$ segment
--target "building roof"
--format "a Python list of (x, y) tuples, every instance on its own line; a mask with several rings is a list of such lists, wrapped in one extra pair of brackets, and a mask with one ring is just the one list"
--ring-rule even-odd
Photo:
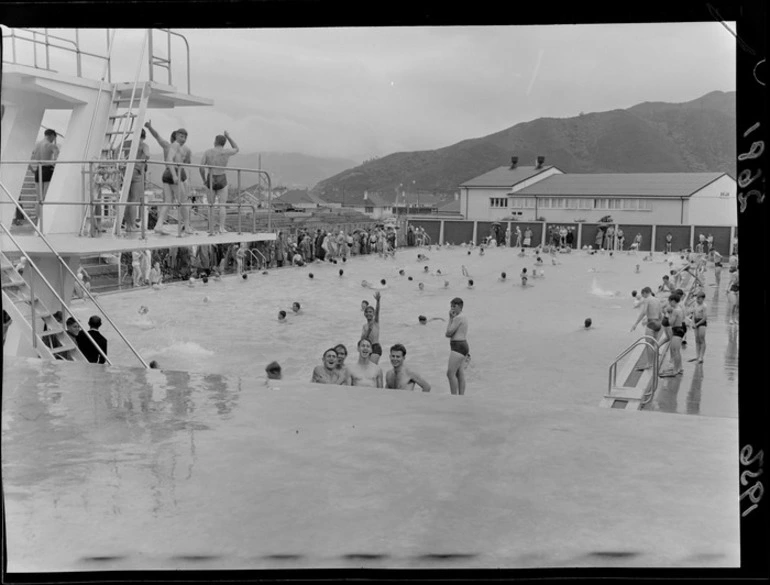
[(460, 185), (460, 187), (511, 187), (523, 181), (554, 167), (551, 165), (545, 165), (539, 169), (533, 166), (517, 166), (514, 170), (507, 166), (502, 166), (467, 181)]
[(367, 199), (364, 199), (364, 194), (354, 194), (346, 193), (344, 200), (343, 207), (391, 207), (392, 204), (383, 199), (381, 196), (375, 193), (367, 193)]
[(310, 193), (306, 190), (288, 190), (277, 199), (282, 203), (297, 204), (311, 204), (316, 205), (325, 203), (322, 199), (315, 195)]
[(713, 173), (628, 173), (606, 174), (556, 174), (523, 189), (510, 196), (547, 195), (580, 196), (630, 196), (653, 197), (688, 197), (727, 173), (711, 172)]
[(459, 200), (455, 200), (448, 203), (438, 208), (438, 213), (461, 213), (461, 204)]

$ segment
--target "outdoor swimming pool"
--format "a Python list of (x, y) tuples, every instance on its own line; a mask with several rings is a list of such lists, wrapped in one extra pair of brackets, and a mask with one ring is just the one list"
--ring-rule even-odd
[[(635, 317), (628, 291), (658, 281), (662, 264), (641, 263), (642, 274), (633, 274), (636, 257), (564, 256), (527, 290), (514, 278), (525, 264), (512, 250), (492, 249), (483, 257), (456, 249), (427, 252), (431, 269), (442, 269), (451, 284), (443, 291), (443, 278), (418, 277), (417, 250), (402, 251), (396, 261), (369, 256), (348, 261), (342, 280), (332, 265), (277, 270), (247, 278), (102, 296), (101, 302), (147, 359), (159, 359), (163, 370), (142, 369), (105, 326), (116, 366), (104, 366), (14, 358), (4, 370), (2, 461), (10, 571), (360, 567), (374, 568), (739, 566), (737, 478), (737, 343), (719, 302), (712, 303), (705, 365), (686, 364), (686, 377), (668, 380), (659, 388), (653, 410), (708, 415), (684, 416), (599, 408), (610, 360), (642, 332), (629, 332)], [(307, 384), (324, 348), (341, 341), (352, 349), (362, 326), (361, 299), (372, 296), (359, 283), (387, 278), (390, 288), (383, 292), (382, 346), (400, 341), (408, 347), (407, 361), (434, 385), (430, 394)], [(416, 315), (445, 316), (452, 296), (464, 297), (472, 357), (466, 397), (450, 396), (444, 372), (448, 350), (443, 321), (419, 326)], [(264, 386), (264, 365), (275, 358), (284, 366), (285, 378), (275, 389)], [(275, 314), (300, 301), (305, 313), (280, 326)], [(473, 273), (476, 290), (465, 289), (462, 263)], [(77, 316), (87, 318), (93, 308), (75, 303)], [(417, 279), (411, 282), (397, 275), (402, 266)], [(516, 284), (496, 282), (503, 269)], [(591, 331), (582, 330), (586, 315), (595, 321)]]
[[(607, 368), (616, 355), (644, 333), (642, 326), (630, 333), (636, 314), (630, 293), (647, 285), (656, 287), (667, 268), (660, 253), (653, 262), (642, 262), (642, 255), (589, 256), (583, 251), (556, 255), (557, 267), (545, 256), (545, 278), (528, 280), (532, 286), (522, 289), (518, 275), (524, 266), (532, 273), (534, 257), (518, 258), (514, 249), (490, 248), (483, 257), (459, 247), (451, 249), (401, 249), (394, 260), (371, 255), (351, 258), (346, 264), (317, 264), (301, 268), (272, 269), (269, 274), (251, 273), (246, 281), (234, 276), (192, 287), (175, 283), (159, 291), (145, 289), (101, 296), (100, 302), (146, 360), (156, 359), (164, 369), (242, 376), (245, 380), (264, 379), (264, 365), (277, 359), (287, 380), (308, 381), (324, 350), (341, 342), (347, 346), (350, 360), (358, 358), (355, 347), (364, 321), (361, 300), (373, 301), (373, 291), (360, 287), (362, 279), (377, 284), (384, 277), (389, 287), (382, 291), (381, 342), (385, 354), (379, 363), (385, 369), (390, 367), (386, 352), (393, 343), (403, 343), (407, 349), (407, 365), (422, 374), (438, 393), (449, 393), (446, 371), (448, 342), (444, 335), (446, 321), (433, 321), (419, 326), (417, 316), (447, 318), (450, 298), (461, 296), (469, 323), (468, 337), (472, 359), (466, 371), (467, 396), (513, 397), (550, 403), (597, 406), (607, 386)], [(684, 354), (686, 377), (663, 383), (652, 407), (665, 411), (737, 417), (737, 335), (725, 322), (725, 292), (707, 285), (709, 317), (707, 359), (699, 370), (685, 361), (695, 353), (693, 336)], [(137, 362), (106, 324), (102, 330), (110, 341), (110, 356), (115, 364), (133, 365)], [(72, 309), (85, 321), (93, 308), (76, 301)], [(474, 279), (474, 290), (469, 290), (460, 269), (464, 264)], [(288, 323), (279, 323), (276, 315), (281, 308), (289, 312)], [(291, 302), (300, 301), (303, 314), (291, 315)], [(426, 264), (432, 273), (441, 269), (442, 276), (422, 273)], [(588, 331), (582, 324), (587, 316), (594, 322)], [(501, 271), (507, 272), (508, 282), (497, 282)], [(417, 262), (421, 250), (430, 260)], [(418, 291), (418, 282), (425, 282), (425, 291)], [(681, 386), (688, 394), (677, 399)], [(139, 314), (141, 305), (149, 309), (145, 315)], [(709, 272), (707, 282), (713, 282), (713, 272)]]

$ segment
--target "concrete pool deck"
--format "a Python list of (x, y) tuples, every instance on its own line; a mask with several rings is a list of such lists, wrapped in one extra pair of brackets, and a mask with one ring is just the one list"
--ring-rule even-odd
[(2, 466), (5, 496), (9, 572), (198, 568), (202, 569), (333, 568), (739, 567), (738, 420), (732, 418), (618, 410), (490, 396), (456, 396), (282, 382), (269, 389), (261, 380), (209, 375), (193, 379), (183, 373), (7, 358), (4, 367)]

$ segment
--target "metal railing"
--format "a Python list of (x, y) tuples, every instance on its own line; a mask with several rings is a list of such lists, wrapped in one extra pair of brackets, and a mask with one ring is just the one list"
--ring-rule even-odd
[[(32, 259), (10, 233), (5, 226), (0, 225), (0, 227), (10, 239), (27, 261), (28, 265), (35, 271), (45, 285), (53, 294), (62, 307), (64, 307), (70, 315), (74, 317), (66, 304), (58, 293)], [(30, 290), (30, 300), (31, 316), (30, 323), (32, 334), (32, 345), (37, 351), (37, 316), (35, 306), (37, 299), (35, 295), (33, 282), (29, 281), (28, 285)], [(91, 343), (105, 360), (105, 364), (111, 364), (110, 360), (86, 329), (81, 327)]]
[[(82, 56), (105, 60), (109, 65), (109, 57), (80, 49), (79, 39), (79, 29), (75, 29), (75, 40), (49, 33), (47, 27), (40, 31), (32, 28), (20, 27), (7, 27), (10, 32), (5, 35), (11, 42), (11, 60), (2, 59), (5, 63), (20, 64), (17, 52), (17, 43), (31, 43), (33, 54), (33, 67), (50, 71), (50, 52), (51, 48), (75, 54), (76, 75), (82, 78)], [(38, 64), (38, 49), (41, 45), (45, 50), (44, 63)], [(58, 41), (71, 44), (73, 46), (52, 43)], [(109, 29), (107, 29), (108, 47), (109, 45)]]
[[(250, 248), (249, 252), (253, 260), (257, 260), (257, 265), (263, 268), (267, 268), (267, 260), (265, 256), (258, 250), (254, 248)], [(259, 258), (257, 258), (257, 254), (261, 259), (261, 264)]]
[(153, 50), (153, 28), (149, 32), (149, 78), (152, 82), (154, 78), (154, 67), (159, 66), (167, 69), (168, 75), (168, 84), (172, 86), (171, 53), (171, 35), (176, 36), (181, 38), (185, 44), (186, 49), (187, 89), (187, 93), (191, 95), (190, 70), (190, 53), (189, 44), (185, 36), (168, 29), (159, 28), (158, 30), (167, 34), (167, 58), (163, 59), (154, 55)]
[(635, 341), (615, 358), (609, 368), (608, 387), (608, 394), (610, 394), (617, 381), (617, 366), (620, 360), (622, 359), (638, 346), (642, 345), (651, 350), (654, 356), (652, 363), (653, 374), (650, 387), (645, 393), (641, 403), (643, 405), (649, 402), (657, 389), (659, 369), (661, 364), (660, 350), (660, 346), (658, 342), (654, 337), (645, 335)]
[[(48, 27), (41, 30), (25, 27), (4, 27), (8, 32), (3, 35), (10, 40), (11, 50), (3, 52), (3, 62), (23, 65), (17, 52), (17, 44), (26, 43), (32, 45), (32, 67), (51, 71), (50, 64), (50, 49), (75, 54), (76, 77), (83, 77), (82, 64), (82, 56), (104, 60), (106, 65), (106, 74), (108, 83), (112, 83), (111, 68), (111, 50), (114, 38), (114, 29), (106, 29), (107, 42), (105, 55), (82, 50), (80, 46), (80, 28), (74, 29), (75, 39), (68, 38), (56, 35), (50, 33)], [(150, 38), (143, 41), (149, 45), (149, 80), (153, 82), (155, 65), (168, 69), (168, 84), (172, 85), (171, 61), (171, 36), (180, 37), (185, 44), (187, 87), (187, 93), (191, 94), (190, 46), (185, 36), (169, 29), (148, 29)], [(167, 35), (167, 57), (163, 58), (153, 54), (152, 30), (157, 30)], [(38, 48), (44, 48), (44, 55), (39, 61), (38, 56)], [(10, 60), (5, 57), (6, 53), (10, 53)], [(112, 31), (113, 39), (109, 38)]]
[[(116, 185), (115, 192), (119, 193), (126, 165), (133, 164), (169, 166), (168, 162), (139, 159), (131, 159), (109, 160), (94, 159), (90, 160), (18, 160), (2, 161), (2, 165), (38, 165), (38, 173), (40, 165), (56, 166), (66, 164), (83, 165), (81, 188), (82, 195), (81, 202), (44, 202), (41, 182), (36, 183), (37, 190), (36, 211), (39, 226), (43, 225), (44, 206), (66, 205), (93, 206), (115, 206), (140, 206), (142, 222), (144, 222), (144, 206), (148, 205), (143, 197), (139, 203), (112, 201), (101, 201), (94, 197), (95, 192), (105, 187), (112, 180)], [(209, 233), (213, 233), (212, 214), (213, 207), (221, 205), (225, 208), (238, 208), (238, 233), (242, 233), (242, 219), (241, 208), (252, 209), (252, 230), (256, 233), (257, 208), (255, 204), (245, 204), (240, 199), (235, 203), (214, 203), (213, 189), (206, 187), (209, 204)], [(268, 171), (236, 167), (220, 167), (237, 174), (237, 193), (241, 192), (241, 174), (246, 173), (255, 173), (266, 178), (270, 192), (267, 211), (268, 231), (272, 231), (271, 180)], [(152, 202), (150, 206), (161, 206), (191, 208), (199, 204)], [(174, 167), (196, 168), (200, 169), (221, 168), (207, 165), (184, 163), (172, 163)], [(97, 177), (103, 177), (104, 183), (96, 182)], [(88, 185), (88, 196), (85, 192)], [(111, 175), (116, 178), (110, 180)], [(85, 212), (80, 221), (85, 217)]]
[[(0, 189), (11, 201), (21, 213), (28, 222), (33, 225), (34, 230), (44, 243), (49, 250), (54, 254), (58, 261), (60, 266), (60, 270), (65, 269), (76, 283), (79, 279), (69, 266), (50, 243), (43, 233), (31, 221), (29, 217), (20, 205), (19, 201), (14, 198), (4, 185), (0, 182)], [(145, 368), (149, 368), (149, 366), (112, 320), (92, 294), (84, 286), (82, 290), (110, 324), (124, 343), (128, 346), (131, 351)], [(32, 263), (31, 259), (23, 248), (16, 240), (5, 226), (0, 223), (0, 227), (24, 256), (26, 257), (28, 262)], [(66, 305), (59, 295), (43, 276), (41, 272), (35, 268), (41, 277), (62, 305), (66, 308)]]

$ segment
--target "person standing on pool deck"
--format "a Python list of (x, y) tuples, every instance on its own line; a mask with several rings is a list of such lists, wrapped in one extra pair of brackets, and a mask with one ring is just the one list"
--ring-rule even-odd
[[(187, 235), (194, 234), (190, 221), (190, 209), (185, 205), (187, 201), (186, 192), (184, 184), (187, 178), (187, 174), (184, 168), (173, 164), (169, 164), (162, 178), (163, 182), (168, 184), (174, 196), (180, 204), (180, 213), (182, 220), (179, 224), (178, 236), (182, 236), (183, 232)], [(171, 145), (165, 158), (166, 163), (184, 163), (189, 149), (184, 146), (188, 136), (187, 132), (184, 128), (180, 128), (175, 135), (175, 140)]]
[(688, 361), (696, 361), (703, 364), (706, 345), (707, 309), (705, 302), (705, 292), (699, 292), (696, 298), (696, 304), (693, 309), (692, 320), (693, 318), (693, 329), (695, 329), (696, 345), (696, 357)]
[(370, 357), (372, 349), (372, 345), (365, 337), (358, 342), (359, 357), (358, 361), (347, 366), (348, 376), (349, 374), (348, 383), (353, 386), (363, 386), (383, 388), (383, 373), (381, 368), (375, 363), (371, 361)]
[(682, 309), (679, 305), (680, 297), (675, 294), (671, 294), (668, 299), (672, 310), (669, 319), (672, 335), (670, 343), (670, 349), (673, 369), (669, 372), (661, 373), (660, 376), (665, 377), (670, 377), (683, 374), (681, 351), (681, 341), (685, 334), (684, 321), (684, 313)]
[[(647, 320), (645, 332), (645, 336), (651, 336), (657, 340), (662, 327), (661, 322), (662, 319), (660, 303), (652, 295), (652, 291), (650, 287), (644, 287), (641, 292), (643, 299), (640, 306), (640, 311), (637, 319), (631, 329), (633, 332), (645, 316)], [(651, 349), (645, 348), (644, 354), (647, 358), (648, 365), (641, 365), (636, 368), (639, 370), (650, 368), (654, 357), (650, 354)]]
[(430, 392), (431, 386), (423, 378), (413, 371), (405, 367), (404, 363), (406, 352), (406, 348), (401, 344), (395, 344), (390, 349), (390, 359), (393, 369), (387, 372), (385, 378), (385, 387), (391, 389), (414, 390), (415, 384), (419, 385), (423, 392)]
[(370, 360), (377, 365), (382, 354), (382, 349), (379, 341), (380, 327), (379, 322), (381, 293), (377, 292), (373, 295), (376, 300), (376, 309), (369, 306), (365, 308), (364, 313), (367, 323), (363, 325), (361, 339), (365, 339), (369, 341), (371, 345), (371, 351)]
[[(166, 161), (172, 143), (176, 141), (176, 131), (172, 132), (170, 137), (171, 142), (164, 140), (151, 125), (151, 119), (145, 123), (145, 127), (151, 133), (161, 147), (163, 152), (163, 157)], [(169, 205), (158, 206), (157, 220), (154, 228), (156, 233), (160, 235), (168, 235), (163, 229), (165, 223), (165, 219), (170, 209)], [(164, 203), (169, 204), (174, 203), (174, 192), (171, 187), (172, 183), (165, 181), (168, 171), (168, 167), (163, 175), (162, 185), (164, 197)]]
[(469, 353), (469, 346), (467, 340), (468, 323), (466, 316), (461, 314), (464, 304), (462, 298), (456, 297), (450, 301), (449, 320), (446, 331), (445, 336), (450, 338), (450, 352), (448, 363), (447, 376), (449, 380), (451, 395), (464, 395), (465, 389), (464, 367), (466, 362), (466, 357)]
[[(204, 184), (212, 190), (214, 205), (219, 206), (219, 233), (225, 233), (226, 202), (228, 193), (227, 184), (227, 177), (225, 169), (231, 157), (239, 153), (239, 148), (226, 129), (223, 135), (217, 135), (214, 140), (214, 147), (205, 151), (200, 164), (209, 166), (199, 168), (200, 174)], [(224, 149), (226, 142), (230, 143), (231, 149)], [(208, 177), (205, 175), (208, 169)]]

